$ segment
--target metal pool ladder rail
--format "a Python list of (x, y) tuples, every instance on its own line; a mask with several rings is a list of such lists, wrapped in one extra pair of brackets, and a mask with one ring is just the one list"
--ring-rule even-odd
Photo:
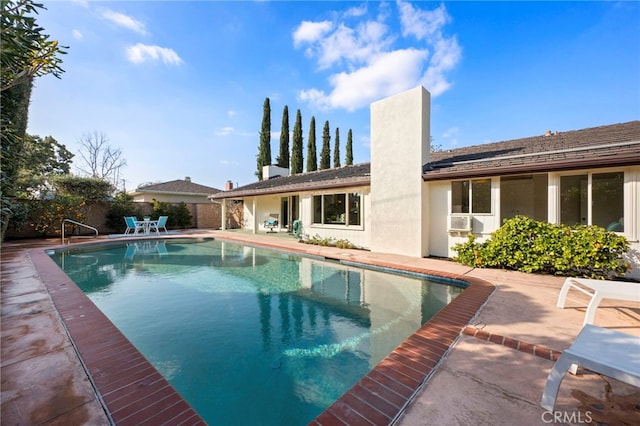
[[(98, 234), (98, 230), (94, 227), (69, 219), (64, 219), (62, 223), (61, 228), (62, 244), (64, 244), (65, 238), (65, 224), (67, 223), (71, 223), (75, 225), (80, 226), (91, 229), (95, 232), (95, 237), (97, 237), (99, 233)], [(94, 238), (93, 236), (89, 236), (89, 238)], [(71, 236), (69, 239), (70, 240)], [(88, 237), (83, 237), (86, 238)]]

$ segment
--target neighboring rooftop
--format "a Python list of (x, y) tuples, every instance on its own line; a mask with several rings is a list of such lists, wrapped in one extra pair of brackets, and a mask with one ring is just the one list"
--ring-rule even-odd
[(219, 189), (199, 184), (192, 182), (188, 177), (183, 180), (180, 179), (162, 183), (157, 183), (139, 187), (133, 192), (136, 193), (151, 192), (156, 193), (179, 194), (202, 195), (211, 195), (222, 191)]
[[(601, 167), (616, 167), (640, 164), (640, 121), (630, 122), (562, 132), (548, 131), (544, 135), (465, 147), (456, 149), (432, 152), (428, 163), (423, 166), (423, 177), (425, 181), (498, 175), (548, 172), (557, 170), (578, 169)], [(257, 182), (227, 191), (216, 193), (211, 199), (231, 198), (315, 189), (335, 188), (370, 184), (370, 162), (357, 165), (274, 178)]]

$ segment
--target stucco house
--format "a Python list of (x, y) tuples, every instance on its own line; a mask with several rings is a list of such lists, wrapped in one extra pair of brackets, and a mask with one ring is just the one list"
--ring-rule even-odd
[(255, 232), (263, 231), (263, 222), (275, 214), (279, 218), (280, 231), (289, 231), (294, 220), (300, 220), (305, 234), (344, 239), (373, 251), (420, 257), (433, 256), (452, 257), (452, 245), (466, 240), (470, 232), (482, 240), (498, 229), (504, 220), (519, 214), (554, 223), (599, 225), (625, 235), (632, 244), (629, 260), (633, 266), (630, 276), (640, 279), (640, 120), (572, 131), (549, 132), (530, 137), (430, 153), (430, 93), (421, 86), (371, 104), (371, 162), (367, 163), (289, 176), (280, 169), (265, 168), (263, 181), (214, 194), (211, 199), (242, 200), (244, 207), (244, 227)]
[(152, 202), (154, 199), (161, 202), (176, 203), (182, 202), (187, 203), (210, 203), (211, 201), (208, 197), (221, 191), (221, 190), (192, 182), (189, 176), (182, 180), (180, 179), (167, 182), (147, 185), (139, 187), (129, 193), (133, 198), (133, 202)]

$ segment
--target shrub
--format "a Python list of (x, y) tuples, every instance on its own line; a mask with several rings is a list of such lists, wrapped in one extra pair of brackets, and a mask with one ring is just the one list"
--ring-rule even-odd
[(453, 260), (463, 264), (474, 267), (504, 268), (532, 273), (536, 272), (567, 276), (579, 276), (593, 278), (623, 275), (629, 268), (629, 264), (623, 260), (623, 256), (629, 249), (629, 244), (625, 237), (596, 226), (586, 226), (582, 225), (573, 227), (537, 221), (523, 216), (517, 216), (505, 221), (502, 227), (495, 231), (487, 241), (479, 244), (471, 234), (467, 242), (456, 244), (453, 248), (457, 253)]
[(81, 223), (86, 221), (86, 214), (85, 209), (86, 203), (85, 199), (79, 196), (71, 196), (67, 195), (63, 196), (58, 195), (49, 200), (36, 200), (29, 211), (31, 226), (43, 235), (60, 235), (62, 223), (64, 219), (70, 219)]
[(109, 200), (115, 189), (111, 183), (102, 179), (86, 177), (81, 177), (70, 175), (51, 176), (51, 181), (58, 195), (78, 196), (83, 198), (87, 201), (96, 201)]
[(125, 192), (120, 192), (114, 197), (109, 210), (106, 215), (105, 225), (111, 229), (125, 232), (126, 226), (124, 219), (125, 216), (139, 216), (141, 213), (136, 205), (133, 201), (133, 197)]
[(168, 228), (185, 228), (191, 226), (192, 218), (191, 214), (185, 203), (181, 202), (177, 204), (178, 205), (154, 200), (153, 203), (153, 218), (156, 219), (160, 216), (168, 216), (167, 225)]
[(330, 237), (323, 238), (317, 234), (313, 236), (306, 236), (300, 239), (300, 242), (307, 244), (316, 245), (322, 246), (335, 247), (343, 249), (353, 249), (357, 248), (354, 244), (349, 241), (345, 239), (337, 239)]

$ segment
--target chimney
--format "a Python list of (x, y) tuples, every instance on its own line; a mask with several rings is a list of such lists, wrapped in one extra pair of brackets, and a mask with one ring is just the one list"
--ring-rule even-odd
[(263, 180), (268, 180), (274, 177), (280, 176), (285, 177), (290, 175), (288, 168), (283, 168), (276, 165), (264, 165), (263, 168)]
[(547, 130), (545, 134), (546, 137), (548, 137), (552, 135), (552, 132), (549, 130)]
[(228, 191), (233, 189), (233, 182), (230, 180), (228, 180), (225, 185), (225, 191)]
[(191, 182), (191, 178), (188, 176), (184, 178), (185, 182)]

